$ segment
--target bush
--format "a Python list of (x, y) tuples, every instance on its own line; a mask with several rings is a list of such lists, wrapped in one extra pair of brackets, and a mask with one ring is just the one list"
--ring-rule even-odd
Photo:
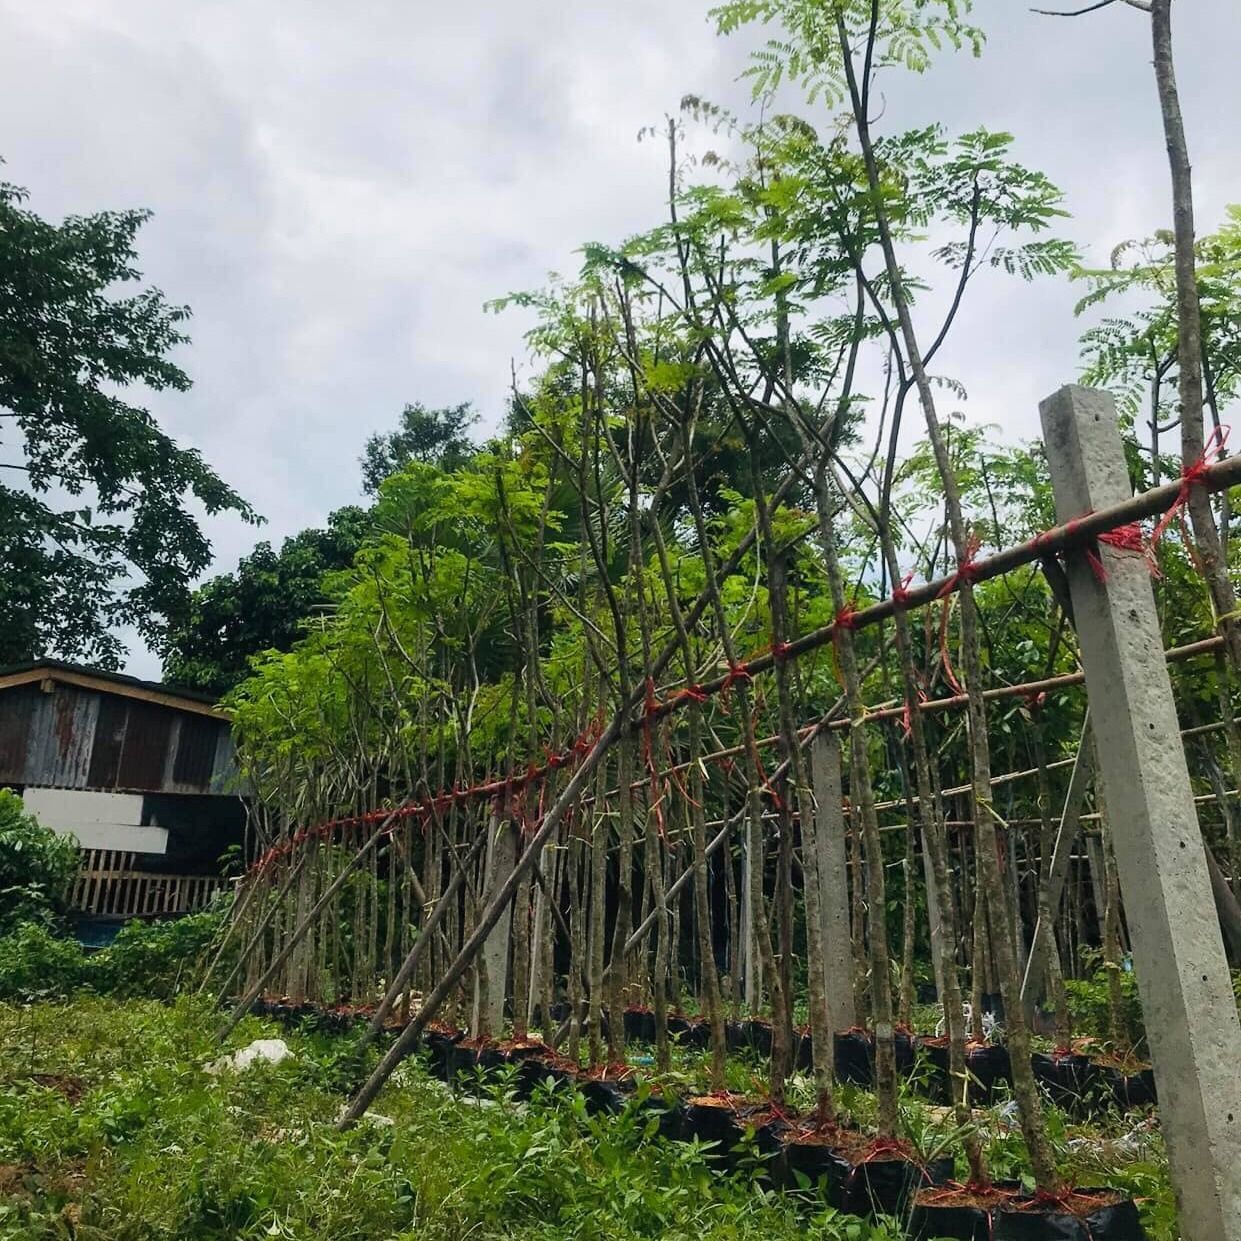
[[(1100, 963), (1089, 977), (1081, 979), (1064, 979), (1075, 1032), (1105, 1040), (1111, 1037), (1109, 1021), (1109, 969)], [(1129, 1041), (1136, 1047), (1144, 1045), (1145, 1035), (1142, 1011), (1135, 974), (1129, 969), (1122, 968), (1118, 971), (1121, 994), (1121, 1016)]]
[(130, 922), (119, 931), (113, 943), (96, 955), (91, 962), (96, 979), (95, 990), (121, 997), (171, 998), (196, 970), (221, 928), (224, 914), (220, 911), (210, 910), (160, 923)]
[(6, 789), (0, 789), (0, 936), (22, 923), (53, 925), (64, 912), (68, 895), (79, 865), (77, 841), (71, 836), (61, 836), (40, 824), (36, 817), (26, 812), (20, 797)]
[(62, 998), (82, 989), (125, 998), (170, 999), (193, 976), (227, 916), (224, 909), (214, 909), (164, 923), (131, 922), (121, 929), (112, 945), (94, 954), (88, 954), (75, 939), (55, 936), (44, 924), (26, 921), (0, 938), (0, 999)]
[(0, 1000), (65, 997), (86, 985), (89, 977), (89, 961), (81, 946), (75, 940), (56, 936), (42, 923), (26, 921), (0, 938)]

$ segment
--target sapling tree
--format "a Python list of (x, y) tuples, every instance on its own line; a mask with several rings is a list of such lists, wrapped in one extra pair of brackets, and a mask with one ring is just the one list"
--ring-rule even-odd
[(967, 5), (883, 3), (879, 0), (834, 0), (829, 6), (789, 0), (723, 5), (715, 11), (723, 31), (757, 18), (779, 23), (787, 39), (769, 42), (755, 57), (751, 72), (756, 95), (771, 91), (786, 78), (805, 84), (811, 97), (847, 105), (848, 127), (842, 138), (859, 156), (873, 232), (854, 251), (859, 272), (872, 243), (881, 255), (882, 286), (871, 282), (868, 293), (877, 311), (888, 314), (893, 344), (902, 350), (912, 389), (921, 406), (944, 493), (948, 534), (956, 556), (963, 670), (968, 694), (969, 733), (978, 880), (1009, 1022), (1015, 1091), (1036, 1177), (1041, 1187), (1055, 1190), (1059, 1182), (1043, 1125), (1037, 1089), (1029, 1065), (1029, 1035), (1018, 1004), (1019, 978), (998, 855), (978, 615), (970, 568), (978, 551), (963, 509), (959, 484), (937, 408), (934, 386), (927, 364), (943, 337), (934, 337), (924, 351), (913, 317), (909, 278), (897, 252), (904, 233), (921, 211), (971, 223), (965, 241), (941, 252), (960, 268), (962, 288), (980, 262), (1006, 264), (1025, 274), (1066, 268), (1074, 255), (1064, 243), (1031, 241), (1015, 249), (991, 247), (978, 254), (978, 221), (993, 217), (995, 230), (1043, 229), (1060, 212), (1058, 192), (1044, 179), (1003, 162), (1005, 137), (982, 133), (965, 140), (964, 161), (975, 165), (973, 176), (944, 160), (942, 180), (935, 184), (936, 160), (913, 160), (925, 193), (895, 196), (888, 155), (907, 152), (911, 139), (883, 142), (872, 131), (872, 89), (877, 74), (898, 65), (922, 70), (938, 45), (979, 47), (982, 34), (967, 21)]

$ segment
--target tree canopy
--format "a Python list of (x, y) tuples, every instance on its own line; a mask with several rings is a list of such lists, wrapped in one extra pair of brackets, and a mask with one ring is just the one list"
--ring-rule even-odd
[(0, 182), (0, 544), (0, 663), (49, 653), (117, 667), (124, 652), (116, 627), (131, 624), (154, 647), (162, 644), (169, 619), (181, 614), (192, 582), (210, 563), (210, 546), (192, 509), (214, 514), (231, 510), (249, 522), (257, 519), (253, 509), (210, 468), (196, 450), (179, 447), (132, 394), (135, 389), (185, 391), (191, 382), (170, 356), (184, 342), (189, 309), (171, 304), (157, 288), (141, 287), (135, 242), (146, 211), (107, 211), (51, 223), (24, 207), (25, 190)]

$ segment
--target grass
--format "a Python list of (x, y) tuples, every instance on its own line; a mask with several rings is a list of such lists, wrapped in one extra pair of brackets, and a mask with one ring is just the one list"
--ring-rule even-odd
[[(902, 1236), (901, 1230), (837, 1214), (815, 1196), (770, 1193), (752, 1173), (723, 1176), (692, 1146), (662, 1140), (636, 1111), (614, 1119), (587, 1116), (579, 1096), (560, 1091), (520, 1105), (499, 1088), (484, 1100), (450, 1093), (411, 1059), (377, 1101), (374, 1118), (348, 1134), (337, 1134), (333, 1123), (359, 1073), (347, 1040), (278, 1028), (273, 1022), (247, 1017), (228, 1044), (237, 1048), (259, 1037), (285, 1037), (295, 1056), (283, 1064), (215, 1078), (204, 1067), (221, 1052), (213, 1038), (219, 1015), (209, 1004), (183, 997), (170, 1004), (84, 996), (66, 1002), (0, 1006), (0, 1239), (118, 1241), (273, 1238), (559, 1241), (593, 1238), (691, 1238), (695, 1241), (804, 1238), (876, 1241)], [(1050, 1108), (1048, 1125), (1064, 1171), (1077, 1185), (1110, 1184), (1138, 1197), (1150, 1241), (1172, 1241), (1178, 1235), (1165, 1158), (1157, 1132), (1135, 1147), (1121, 1139), (1135, 1117), (1074, 1125)], [(902, 1122), (924, 1153), (960, 1147), (949, 1116), (909, 1093), (902, 1100)], [(1020, 1176), (1029, 1166), (1019, 1134), (993, 1111), (979, 1113), (993, 1176)], [(703, 1054), (676, 1049), (668, 1087), (690, 1094), (706, 1083)], [(761, 1087), (761, 1066), (747, 1055), (729, 1059), (730, 1087), (750, 1093)], [(839, 1100), (862, 1124), (872, 1117), (873, 1096), (843, 1086)], [(809, 1083), (797, 1080), (792, 1103), (810, 1102)]]
[(0, 1238), (129, 1241), (272, 1238), (518, 1241), (656, 1237), (700, 1241), (817, 1237), (875, 1241), (900, 1234), (835, 1213), (821, 1203), (768, 1193), (744, 1174), (725, 1178), (707, 1168), (698, 1149), (658, 1139), (638, 1116), (592, 1119), (576, 1095), (548, 1096), (523, 1107), (500, 1093), (485, 1102), (451, 1095), (411, 1061), (377, 1103), (377, 1118), (344, 1135), (332, 1127), (356, 1070), (340, 1040), (277, 1030), (271, 1023), (247, 1018), (229, 1043), (238, 1047), (260, 1036), (285, 1036), (295, 1054), (289, 1062), (216, 1078), (204, 1068), (219, 1052), (211, 1036), (219, 1015), (205, 1004), (182, 998), (171, 1004), (83, 997), (68, 1002), (0, 1007), (0, 1044), (7, 1050), (0, 1085)]

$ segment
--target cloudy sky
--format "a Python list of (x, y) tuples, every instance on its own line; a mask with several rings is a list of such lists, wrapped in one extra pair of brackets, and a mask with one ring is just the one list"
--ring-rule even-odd
[[(250, 0), (0, 0), (0, 105), (5, 179), (29, 187), (32, 208), (47, 216), (142, 205), (156, 213), (139, 240), (146, 277), (195, 312), (182, 362), (196, 386), (152, 405), (168, 431), (201, 451), (269, 520), (260, 532), (227, 518), (209, 524), (220, 569), (229, 568), (261, 537), (276, 541), (359, 496), (356, 459), (369, 432), (390, 427), (404, 402), (474, 402), (487, 424), (500, 413), (512, 359), (525, 364), (520, 317), (484, 313), (485, 300), (575, 267), (574, 249), (585, 240), (616, 240), (659, 219), (664, 178), (659, 144), (636, 141), (688, 92), (738, 104), (747, 39), (715, 39), (700, 0), (429, 4), (428, 0), (326, 0), (257, 4)], [(1039, 17), (1011, 0), (978, 0), (977, 15), (990, 34), (984, 58), (946, 57), (925, 78), (888, 82), (882, 127), (938, 120), (957, 130), (981, 123), (1016, 134), (1018, 156), (1062, 185), (1074, 217), (1064, 228), (1098, 264), (1117, 241), (1166, 225), (1168, 185), (1145, 17), (1121, 5), (1073, 22)], [(1077, 288), (996, 281), (980, 285), (939, 365), (967, 385), (970, 417), (998, 423), (1014, 438), (1035, 434), (1038, 399), (1076, 374), (1078, 324), (1071, 315)], [(1194, 166), (1200, 227), (1213, 228), (1226, 202), (1240, 201), (1241, 7), (1235, 0), (1182, 0), (1174, 6), (1179, 76)], [(130, 670), (155, 676), (157, 661), (138, 648)]]

